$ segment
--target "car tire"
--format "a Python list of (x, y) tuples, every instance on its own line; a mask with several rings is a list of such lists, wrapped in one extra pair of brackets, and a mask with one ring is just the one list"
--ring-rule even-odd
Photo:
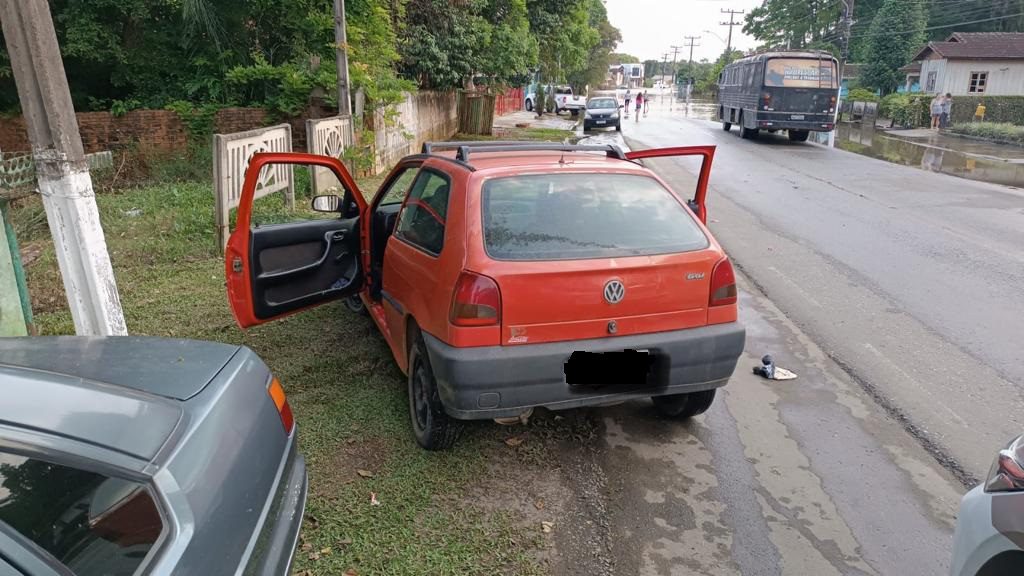
[(578, 109), (571, 109), (570, 112), (571, 112), (571, 116), (574, 118), (578, 117), (579, 112)]
[(621, 120), (620, 122), (616, 124), (615, 130), (618, 132), (621, 132)]
[(532, 112), (534, 107), (531, 99), (527, 99), (525, 102), (525, 107), (526, 111)]
[(561, 109), (556, 105), (554, 108), (554, 113), (555, 115), (559, 115), (561, 111)]
[(809, 130), (788, 130), (787, 133), (789, 140), (795, 142), (807, 142), (809, 135)]
[(422, 448), (432, 451), (446, 450), (452, 446), (456, 440), (460, 429), (459, 423), (447, 414), (440, 399), (435, 379), (422, 335), (416, 330), (414, 342), (409, 351), (408, 376), (408, 386), (410, 417), (413, 434), (417, 442)]
[(716, 388), (697, 392), (651, 397), (655, 408), (662, 416), (678, 419), (686, 419), (704, 413), (713, 403), (716, 393)]
[(350, 311), (365, 316), (369, 315), (368, 311), (363, 301), (358, 294), (354, 294), (343, 299), (343, 305)]

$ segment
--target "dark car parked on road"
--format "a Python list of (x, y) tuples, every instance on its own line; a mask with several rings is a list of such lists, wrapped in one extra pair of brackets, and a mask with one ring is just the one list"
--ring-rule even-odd
[(304, 511), (307, 488), (305, 463), (296, 446), (295, 423), (281, 385), (255, 353), (244, 347), (207, 342), (128, 337), (101, 338), (61, 337), (0, 339), (0, 575), (125, 576), (136, 574), (288, 574)]

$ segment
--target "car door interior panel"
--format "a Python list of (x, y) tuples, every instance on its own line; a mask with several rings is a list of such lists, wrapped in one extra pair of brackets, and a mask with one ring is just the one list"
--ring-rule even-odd
[(251, 267), (255, 314), (259, 318), (269, 318), (322, 301), (333, 292), (340, 298), (362, 282), (359, 260), (360, 256), (358, 218), (344, 219), (316, 220), (299, 223), (253, 227), (252, 232), (252, 256)]

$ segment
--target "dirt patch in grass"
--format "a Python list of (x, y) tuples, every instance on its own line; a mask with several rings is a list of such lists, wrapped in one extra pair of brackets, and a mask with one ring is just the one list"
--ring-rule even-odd
[(390, 456), (390, 442), (377, 437), (348, 437), (339, 445), (331, 466), (324, 470), (318, 470), (317, 481), (312, 485), (317, 497), (330, 498), (342, 487), (355, 482), (363, 482), (383, 472)]

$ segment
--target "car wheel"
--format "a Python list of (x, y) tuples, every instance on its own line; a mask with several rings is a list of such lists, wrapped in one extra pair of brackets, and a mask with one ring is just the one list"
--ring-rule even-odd
[(358, 294), (356, 294), (345, 298), (343, 301), (344, 305), (349, 311), (366, 316), (368, 316), (368, 312), (363, 301)]
[(578, 117), (579, 111), (576, 109), (572, 109), (571, 112), (571, 116), (575, 118), (576, 117)]
[(555, 115), (559, 115), (561, 111), (561, 109), (556, 105), (554, 109), (554, 113)]
[(533, 105), (532, 100), (528, 99), (527, 99), (525, 103), (525, 107), (526, 111), (533, 111)]
[(417, 443), (424, 449), (434, 451), (449, 449), (454, 443), (459, 433), (459, 423), (446, 414), (440, 399), (436, 383), (422, 336), (417, 331), (415, 341), (409, 352), (408, 371), (408, 392), (412, 430)]
[(615, 128), (617, 132), (621, 132), (621, 122), (617, 123)]
[(789, 130), (787, 134), (790, 141), (797, 142), (804, 142), (808, 140), (809, 135), (809, 131), (805, 130)]
[(697, 392), (651, 397), (655, 408), (661, 415), (672, 418), (685, 419), (704, 413), (714, 401), (716, 389), (711, 389)]

